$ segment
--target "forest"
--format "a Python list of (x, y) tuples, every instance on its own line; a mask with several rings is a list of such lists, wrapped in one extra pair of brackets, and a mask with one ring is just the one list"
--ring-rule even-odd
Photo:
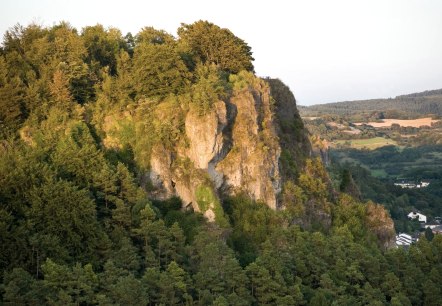
[[(387, 146), (372, 151), (348, 149), (331, 150), (330, 155), (332, 160), (329, 170), (336, 181), (336, 185), (340, 183), (340, 176), (343, 171), (349, 171), (358, 188), (359, 196), (365, 200), (371, 200), (382, 205), (387, 208), (395, 224), (396, 233), (403, 232), (411, 234), (423, 231), (419, 223), (408, 219), (407, 215), (412, 211), (418, 211), (426, 215), (429, 223), (434, 222), (435, 218), (442, 215), (442, 210), (439, 204), (442, 200), (441, 187), (442, 180), (440, 162), (438, 157), (431, 154), (440, 154), (441, 146), (424, 146), (416, 148), (407, 148), (400, 152), (397, 147)], [(427, 188), (419, 189), (404, 189), (393, 185), (400, 179), (420, 182), (421, 180), (431, 182)], [(428, 162), (422, 162), (425, 157), (429, 157)]]
[(299, 108), (303, 116), (314, 116), (326, 114), (349, 115), (356, 115), (361, 112), (369, 113), (374, 112), (384, 112), (385, 118), (408, 119), (418, 117), (421, 115), (432, 114), (435, 116), (442, 116), (442, 90), (440, 89), (398, 96), (394, 98), (365, 100), (339, 102), (313, 105), (308, 107), (304, 106)]
[[(301, 151), (304, 127), (301, 121), (289, 117), (282, 127), (284, 133), (294, 133), (301, 143), (287, 143), (293, 150), (283, 149), (280, 157), (287, 179), (280, 196), (281, 206), (275, 209), (242, 193), (222, 198), (215, 209), (216, 222), (209, 221), (201, 212), (183, 209), (181, 198), (154, 199), (149, 196), (153, 186), (145, 176), (154, 145), (160, 143), (168, 148), (183, 140), (183, 112), (191, 109), (201, 116), (212, 113), (218, 100), (230, 100), (234, 92), (247, 92), (253, 86), (279, 82), (260, 79), (254, 75), (252, 51), (246, 42), (229, 31), (205, 20), (190, 24), (181, 24), (176, 36), (147, 26), (135, 35), (99, 25), (84, 27), (80, 32), (65, 21), (48, 28), (33, 23), (27, 26), (16, 25), (4, 34), (0, 54), (0, 304), (13, 305), (441, 305), (442, 236), (424, 237), (407, 249), (391, 247), (394, 236), (393, 222), (384, 207), (370, 200), (360, 200), (355, 192), (355, 181), (349, 176), (341, 176), (339, 189), (334, 187), (320, 158), (291, 154)], [(186, 159), (175, 165), (185, 177), (192, 178), (193, 170)], [(261, 150), (268, 153), (270, 140), (262, 126)], [(215, 196), (202, 188), (199, 196), (204, 200)], [(284, 98), (275, 91), (271, 106)], [(119, 128), (110, 129), (116, 120)]]

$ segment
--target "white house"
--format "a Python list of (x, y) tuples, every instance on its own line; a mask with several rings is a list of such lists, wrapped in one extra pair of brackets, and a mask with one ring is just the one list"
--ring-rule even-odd
[(394, 183), (395, 186), (399, 186), (402, 188), (407, 188), (411, 189), (420, 188), (425, 188), (429, 186), (430, 182), (425, 182), (421, 181), (421, 182), (416, 184), (415, 182), (411, 182), (401, 181), (402, 182), (398, 182)]
[(421, 187), (424, 188), (429, 186), (430, 182), (427, 182), (421, 181)]
[(396, 245), (401, 246), (410, 246), (413, 241), (413, 240), (412, 236), (404, 233), (400, 233), (400, 234), (396, 236)]
[(432, 223), (427, 223), (423, 225), (425, 227), (423, 228), (428, 228), (433, 229), (439, 226), (441, 226), (441, 224), (436, 222), (430, 222)]
[(413, 219), (419, 218), (418, 219), (419, 222), (423, 222), (426, 223), (427, 221), (427, 217), (425, 215), (415, 212), (411, 212), (408, 214), (408, 218)]

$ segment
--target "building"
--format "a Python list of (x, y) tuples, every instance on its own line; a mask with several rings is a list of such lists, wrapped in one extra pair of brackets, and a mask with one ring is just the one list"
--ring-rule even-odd
[(399, 246), (407, 246), (411, 245), (412, 242), (413, 244), (413, 240), (412, 236), (404, 233), (400, 233), (400, 234), (396, 236), (396, 245)]
[(422, 225), (421, 226), (421, 227), (426, 228), (434, 229), (434, 228), (442, 225), (438, 222), (428, 222), (430, 223), (426, 223)]
[(421, 222), (426, 223), (427, 221), (427, 217), (424, 215), (417, 212), (411, 212), (408, 214), (408, 218), (412, 219), (416, 219), (417, 218), (419, 222)]
[(422, 181), (421, 182), (416, 184), (415, 182), (407, 181), (400, 181), (402, 182), (398, 182), (394, 183), (395, 186), (399, 186), (402, 188), (407, 188), (411, 189), (418, 188), (425, 188), (429, 186), (430, 182), (426, 182)]
[(411, 189), (416, 188), (416, 184), (412, 183), (394, 183), (395, 186), (400, 186), (402, 188), (409, 188)]
[(442, 225), (439, 225), (433, 228), (432, 229), (433, 234), (442, 234)]
[(421, 181), (420, 187), (421, 186), (423, 188), (428, 187), (430, 183), (431, 182), (427, 182)]

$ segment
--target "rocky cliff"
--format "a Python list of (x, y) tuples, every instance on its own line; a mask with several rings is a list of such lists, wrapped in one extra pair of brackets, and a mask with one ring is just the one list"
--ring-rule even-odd
[[(217, 100), (204, 114), (190, 103), (164, 102), (155, 105), (149, 112), (150, 129), (158, 129), (155, 134), (163, 135), (164, 127), (157, 128), (152, 122), (160, 121), (157, 125), (162, 126), (168, 122), (172, 125), (167, 132), (168, 136), (152, 142), (138, 153), (135, 145), (135, 159), (147, 158), (146, 170), (152, 198), (165, 199), (174, 196), (180, 196), (184, 206), (203, 213), (210, 220), (222, 221), (223, 215), (220, 205), (220, 198), (244, 192), (254, 200), (264, 202), (273, 209), (280, 208), (280, 196), (285, 178), (296, 177), (305, 160), (310, 153), (310, 145), (297, 110), (295, 99), (289, 89), (278, 80), (260, 79), (249, 73), (243, 72), (230, 79), (231, 91), (227, 99)], [(139, 122), (140, 118), (133, 120), (126, 111), (124, 116), (113, 120), (107, 119), (104, 129), (107, 135), (103, 144), (111, 144), (115, 142), (113, 138), (121, 138), (122, 130), (133, 122)], [(140, 129), (134, 126), (128, 129), (133, 131), (136, 138), (140, 138)], [(165, 111), (167, 103), (177, 108), (173, 112)], [(170, 137), (175, 128), (176, 136)], [(143, 115), (135, 112), (134, 117)]]

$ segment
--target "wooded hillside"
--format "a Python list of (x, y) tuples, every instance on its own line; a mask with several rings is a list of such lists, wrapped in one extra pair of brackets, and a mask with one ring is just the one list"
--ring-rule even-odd
[(394, 98), (338, 102), (334, 103), (320, 104), (307, 107), (303, 106), (299, 108), (302, 116), (315, 116), (327, 114), (349, 115), (356, 114), (359, 112), (384, 112), (384, 118), (396, 118), (398, 119), (431, 114), (433, 115), (442, 116), (442, 89), (438, 90), (434, 90), (398, 96)]
[[(424, 238), (407, 250), (390, 248), (394, 238), (393, 222), (383, 207), (370, 201), (361, 203), (348, 175), (342, 181), (342, 193), (334, 189), (320, 159), (309, 156), (303, 123), (295, 113), (295, 100), (288, 88), (278, 80), (263, 80), (254, 75), (251, 47), (231, 32), (204, 20), (178, 28), (178, 37), (147, 26), (135, 35), (124, 35), (117, 29), (96, 25), (77, 30), (66, 22), (50, 27), (17, 25), (5, 34), (0, 55), (0, 304), (9, 305), (384, 305), (438, 305), (442, 299), (440, 276), (442, 272), (442, 235), (429, 241)], [(193, 148), (192, 140), (222, 126), (224, 118), (235, 118), (235, 126), (226, 124), (224, 135), (231, 145), (226, 147), (233, 170), (246, 174), (242, 184), (254, 187), (263, 177), (249, 175), (252, 167), (244, 167), (244, 160), (257, 169), (269, 169), (262, 189), (264, 194), (273, 188), (276, 205), (272, 209), (263, 201), (241, 192), (221, 198), (208, 173), (200, 170), (190, 158), (176, 158)], [(152, 171), (159, 163), (176, 175), (159, 181), (176, 190), (198, 182), (195, 195), (200, 212), (183, 205), (184, 198), (158, 196)], [(204, 122), (205, 118), (219, 120), (211, 128), (186, 131), (195, 122)], [(212, 214), (203, 215), (206, 206), (210, 206)], [(151, 163), (156, 153), (158, 164)], [(193, 120), (186, 120), (191, 112)], [(279, 176), (279, 165), (284, 168)]]

